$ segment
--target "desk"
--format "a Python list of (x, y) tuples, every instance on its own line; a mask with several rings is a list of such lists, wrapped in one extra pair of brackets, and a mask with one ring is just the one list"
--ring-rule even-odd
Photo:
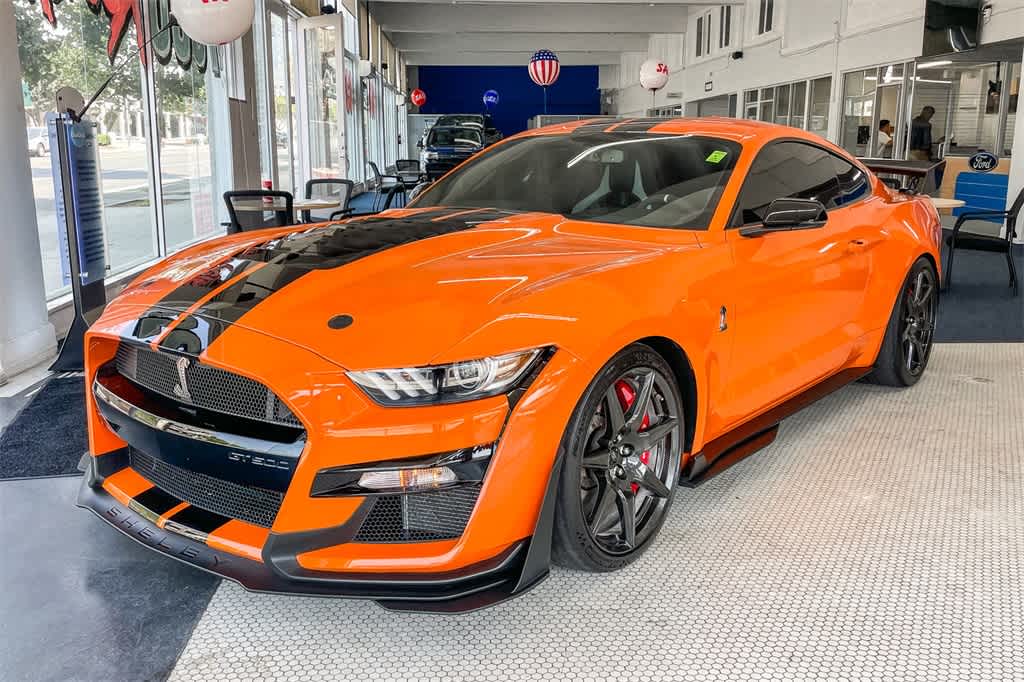
[(937, 210), (945, 210), (957, 208), (965, 206), (966, 202), (962, 200), (937, 197), (931, 197), (933, 204)]

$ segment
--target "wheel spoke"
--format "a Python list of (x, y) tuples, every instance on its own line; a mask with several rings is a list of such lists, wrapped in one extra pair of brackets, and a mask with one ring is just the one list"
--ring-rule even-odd
[(650, 402), (653, 394), (653, 390), (655, 382), (655, 375), (654, 371), (648, 371), (639, 380), (640, 386), (633, 402), (625, 416), (625, 426), (635, 431), (639, 426)]
[(906, 366), (908, 371), (912, 371), (913, 367), (914, 349), (914, 342), (912, 337), (908, 336), (906, 347), (907, 349), (907, 355)]
[(923, 362), (925, 357), (925, 349), (924, 345), (921, 340), (917, 338), (913, 338), (911, 341), (912, 344), (916, 353), (917, 359), (919, 363)]
[(639, 484), (656, 496), (662, 498), (668, 498), (670, 491), (657, 475), (652, 468), (642, 463), (641, 463), (631, 471), (631, 477), (633, 481)]
[(913, 297), (912, 301), (914, 305), (919, 304), (922, 299), (921, 296), (921, 290), (923, 285), (924, 273), (923, 269), (918, 275), (915, 281), (913, 292)]
[(926, 283), (927, 288), (923, 289), (923, 291), (915, 292), (914, 304), (923, 312), (925, 303), (927, 303), (933, 292), (933, 288), (930, 284)]
[(677, 424), (677, 420), (672, 417), (666, 417), (663, 421), (647, 429), (639, 434), (648, 445), (652, 445), (656, 444), (667, 436), (670, 432), (676, 428)]
[(622, 540), (626, 547), (631, 549), (635, 546), (636, 538), (636, 518), (635, 513), (634, 496), (631, 490), (624, 490), (620, 488), (616, 490), (616, 499), (618, 510), (620, 524), (622, 531)]
[(625, 418), (620, 400), (614, 384), (606, 392), (605, 399), (607, 414), (607, 420), (611, 427), (612, 437), (624, 429), (625, 422)]
[(610, 466), (610, 452), (606, 449), (601, 449), (591, 453), (585, 454), (582, 459), (582, 467), (586, 469), (608, 470)]
[(615, 492), (610, 484), (606, 484), (601, 492), (592, 517), (589, 524), (591, 531), (595, 534), (600, 533), (608, 524), (605, 523), (609, 518), (615, 515), (617, 496)]

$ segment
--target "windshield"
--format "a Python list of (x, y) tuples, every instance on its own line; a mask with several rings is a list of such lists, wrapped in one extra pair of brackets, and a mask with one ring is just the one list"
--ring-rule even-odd
[(481, 135), (479, 129), (469, 128), (433, 128), (429, 134), (428, 141), (428, 146), (479, 146), (481, 143)]
[(482, 207), (555, 213), (574, 219), (643, 226), (707, 229), (741, 149), (736, 142), (711, 137), (638, 135), (627, 133), (597, 133), (529, 137), (497, 145), (442, 179), (416, 199), (414, 206)]

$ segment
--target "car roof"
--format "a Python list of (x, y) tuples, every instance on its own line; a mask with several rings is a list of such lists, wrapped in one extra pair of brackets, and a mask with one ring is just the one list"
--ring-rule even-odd
[(623, 118), (601, 117), (551, 125), (526, 131), (516, 136), (551, 135), (561, 135), (608, 132), (630, 133), (703, 135), (733, 140), (741, 143), (762, 142), (781, 137), (801, 139), (833, 149), (834, 145), (815, 134), (796, 128), (770, 123), (725, 117), (671, 118)]

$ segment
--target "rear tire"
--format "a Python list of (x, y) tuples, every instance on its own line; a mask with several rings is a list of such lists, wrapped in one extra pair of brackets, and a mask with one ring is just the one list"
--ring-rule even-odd
[(662, 357), (646, 345), (634, 344), (617, 353), (594, 378), (575, 409), (563, 436), (560, 451), (562, 464), (556, 504), (552, 558), (557, 565), (594, 572), (614, 571), (632, 562), (652, 543), (667, 515), (679, 475), (685, 407), (671, 369)]
[(928, 259), (922, 257), (916, 261), (904, 281), (891, 314), (880, 351), (873, 372), (864, 379), (867, 383), (898, 387), (908, 387), (916, 384), (926, 369), (932, 346), (936, 317), (939, 285), (935, 268)]

